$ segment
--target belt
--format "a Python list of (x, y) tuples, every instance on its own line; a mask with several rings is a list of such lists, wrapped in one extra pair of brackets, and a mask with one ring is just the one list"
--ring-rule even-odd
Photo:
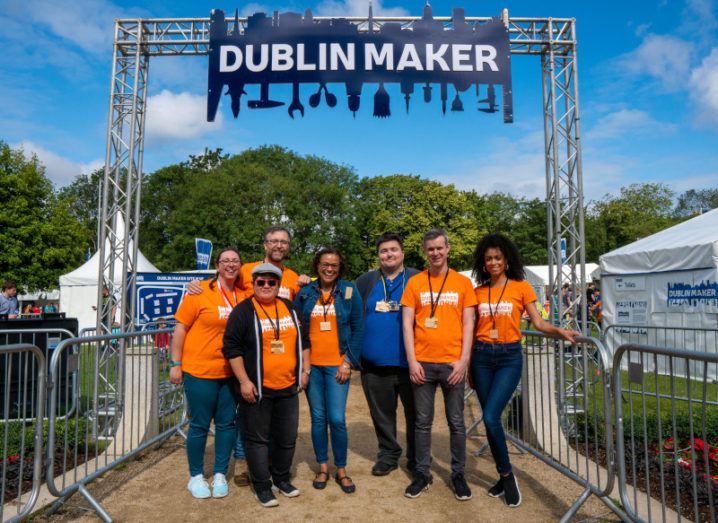
[(480, 340), (478, 340), (474, 343), (481, 348), (485, 348), (504, 349), (516, 348), (516, 346), (521, 349), (521, 341), (519, 340), (513, 342), (503, 343), (493, 343), (487, 342)]

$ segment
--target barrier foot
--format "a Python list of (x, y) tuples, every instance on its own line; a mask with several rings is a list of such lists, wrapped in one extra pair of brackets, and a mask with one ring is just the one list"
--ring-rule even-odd
[(591, 488), (587, 487), (560, 520), (561, 523), (566, 523), (570, 521), (575, 515), (583, 504), (588, 498), (591, 494)]
[(85, 487), (82, 483), (78, 486), (78, 490), (80, 493), (88, 502), (102, 520), (106, 523), (110, 523), (113, 521), (109, 515), (99, 503), (94, 498)]
[(67, 495), (62, 496), (53, 502), (50, 506), (45, 512), (44, 515), (49, 516), (53, 515), (58, 510), (61, 508), (70, 496), (70, 494), (65, 494)]
[(625, 523), (632, 523), (633, 521), (624, 511), (620, 509), (612, 499), (606, 496), (600, 496), (599, 499), (601, 499), (607, 506), (609, 508)]

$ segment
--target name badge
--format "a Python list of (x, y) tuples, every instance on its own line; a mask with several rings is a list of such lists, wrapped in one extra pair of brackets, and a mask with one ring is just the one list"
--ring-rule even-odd
[(351, 287), (346, 287), (345, 292), (345, 299), (348, 300), (352, 298), (353, 292), (353, 288)]
[(390, 312), (396, 312), (400, 311), (400, 303), (392, 300), (387, 302), (388, 307)]
[(378, 312), (390, 312), (390, 307), (388, 302), (382, 300), (377, 302), (375, 307), (375, 311)]
[(499, 337), (498, 329), (491, 329), (489, 335), (490, 338), (493, 339), (498, 339)]
[(438, 318), (434, 317), (428, 317), (427, 319), (426, 317), (424, 324), (425, 328), (429, 328), (434, 329), (438, 328)]
[(285, 350), (284, 344), (282, 340), (272, 340), (270, 344), (270, 352), (273, 354), (282, 354), (286, 351)]
[(327, 321), (324, 321), (320, 322), (320, 331), (331, 331), (331, 322)]

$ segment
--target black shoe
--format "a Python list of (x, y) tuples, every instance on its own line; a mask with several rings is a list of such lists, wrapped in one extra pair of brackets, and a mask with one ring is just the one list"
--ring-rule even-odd
[[(347, 494), (351, 494), (356, 491), (356, 487), (351, 478), (345, 474), (346, 475), (340, 476), (337, 472), (335, 475), (335, 481), (340, 487), (343, 492)], [(349, 481), (349, 483), (347, 486), (344, 482)]]
[(502, 479), (505, 496), (505, 500), (506, 504), (510, 507), (518, 507), (521, 503), (522, 499), (521, 494), (515, 477), (512, 472), (507, 476), (503, 476)]
[(262, 491), (255, 493), (255, 497), (263, 507), (274, 507), (280, 505), (273, 493), (271, 489)]
[(283, 481), (275, 484), (272, 488), (273, 491), (278, 491), (282, 493), (286, 497), (294, 497), (299, 496), (300, 492), (299, 489), (294, 486), (288, 481)]
[(416, 498), (420, 496), (422, 492), (428, 490), (433, 480), (432, 475), (417, 474), (413, 482), (406, 488), (405, 492), (405, 496), (411, 498)]
[(457, 474), (452, 477), (452, 483), (456, 499), (461, 501), (465, 501), (471, 499), (472, 493), (467, 483), (463, 474)]
[(503, 479), (500, 477), (496, 484), (489, 489), (488, 491), (488, 495), (492, 497), (499, 497), (504, 496), (504, 492)]
[(375, 463), (371, 470), (372, 475), (377, 476), (383, 476), (387, 475), (392, 471), (398, 468), (398, 464), (392, 464), (380, 461), (380, 462)]

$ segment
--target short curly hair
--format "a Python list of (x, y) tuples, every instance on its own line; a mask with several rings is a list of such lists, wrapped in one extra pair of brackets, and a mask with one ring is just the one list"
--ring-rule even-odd
[(323, 255), (332, 254), (338, 256), (340, 263), (338, 274), (338, 278), (342, 278), (346, 273), (347, 269), (346, 264), (344, 257), (338, 249), (331, 247), (325, 247), (317, 251), (314, 257), (312, 264), (312, 268), (313, 274), (318, 276), (318, 267)]
[(515, 244), (505, 235), (498, 233), (493, 233), (485, 235), (481, 238), (475, 250), (473, 258), (473, 266), (472, 275), (477, 282), (485, 282), (490, 279), (490, 275), (485, 267), (485, 254), (488, 249), (492, 248), (496, 248), (500, 250), (504, 257), (508, 266), (506, 274), (509, 279), (518, 280), (525, 280), (525, 274), (523, 262), (519, 251)]

